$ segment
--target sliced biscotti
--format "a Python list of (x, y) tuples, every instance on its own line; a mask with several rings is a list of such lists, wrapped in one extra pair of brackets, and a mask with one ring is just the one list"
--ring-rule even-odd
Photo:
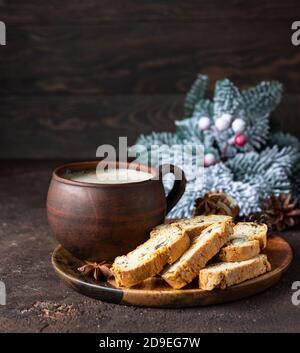
[(253, 222), (239, 222), (234, 226), (234, 230), (233, 234), (230, 238), (230, 240), (233, 239), (242, 239), (250, 241), (251, 240), (258, 240), (260, 244), (260, 248), (263, 249), (266, 247), (267, 243), (267, 234), (268, 228), (266, 224), (261, 224)]
[(171, 228), (172, 229), (174, 229), (174, 227), (172, 227), (171, 223), (164, 223), (166, 224), (161, 224), (152, 229), (151, 233), (150, 231), (150, 236), (151, 238), (155, 236), (161, 234), (159, 233), (167, 231)]
[(223, 215), (209, 215), (207, 216), (201, 215), (189, 219), (185, 219), (172, 223), (172, 226), (180, 228), (181, 230), (187, 234), (192, 238), (199, 235), (204, 229), (213, 224), (219, 222), (232, 222), (232, 217)]
[(192, 238), (200, 234), (204, 229), (213, 224), (218, 222), (227, 221), (232, 221), (232, 217), (223, 215), (209, 215), (207, 216), (202, 215), (191, 218), (182, 219), (172, 223), (166, 224), (162, 224), (155, 227), (150, 233), (150, 237), (156, 236), (161, 231), (170, 227), (174, 227), (180, 229), (187, 234)]
[(202, 269), (211, 258), (217, 254), (220, 249), (227, 241), (232, 231), (231, 221), (225, 222), (216, 223), (204, 229), (198, 236), (194, 238), (190, 247), (176, 262), (164, 270), (161, 275), (164, 280), (171, 286), (176, 289), (182, 288), (187, 284), (191, 282), (194, 278), (198, 276), (200, 269)]
[(224, 262), (233, 262), (246, 260), (252, 258), (260, 253), (260, 244), (258, 240), (253, 240), (249, 241), (242, 239), (232, 239), (226, 246), (221, 249), (218, 255), (218, 260)]
[(122, 256), (116, 258), (111, 269), (115, 277), (117, 285), (121, 286), (130, 287), (135, 285), (148, 278), (161, 272), (166, 264), (171, 264), (174, 262), (186, 251), (190, 244), (190, 240), (188, 236), (184, 234), (177, 228), (168, 227), (164, 229), (156, 236), (150, 239), (126, 255)]
[(267, 239), (267, 226), (264, 224), (258, 224), (251, 222), (239, 222), (233, 229), (233, 233), (225, 247), (222, 248), (218, 256), (219, 261), (228, 262), (243, 261), (251, 258), (259, 254), (261, 250), (266, 247)]
[(260, 254), (251, 259), (239, 262), (231, 262), (225, 263), (223, 262), (207, 266), (207, 267), (199, 271), (199, 287), (204, 290), (212, 290), (215, 288), (219, 288), (223, 289), (227, 287), (231, 286), (256, 277), (265, 273), (266, 272), (271, 270), (271, 266), (267, 259), (267, 255)]

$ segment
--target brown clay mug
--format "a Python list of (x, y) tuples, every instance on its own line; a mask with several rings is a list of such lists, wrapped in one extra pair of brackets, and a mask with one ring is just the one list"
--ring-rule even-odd
[[(116, 256), (124, 254), (132, 250), (147, 239), (152, 228), (164, 222), (165, 216), (178, 202), (185, 190), (186, 180), (181, 169), (172, 165), (163, 165), (158, 169), (141, 164), (125, 162), (116, 162), (116, 168), (134, 169), (150, 173), (155, 177), (148, 180), (136, 182), (117, 184), (96, 184), (76, 181), (64, 178), (65, 172), (70, 171), (95, 170), (99, 161), (66, 164), (54, 170), (50, 186), (48, 191), (47, 204), (48, 221), (58, 241), (69, 251), (78, 258), (97, 261), (104, 260), (113, 260)], [(161, 178), (169, 172), (182, 176), (180, 180), (175, 180), (173, 188), (166, 198)]]

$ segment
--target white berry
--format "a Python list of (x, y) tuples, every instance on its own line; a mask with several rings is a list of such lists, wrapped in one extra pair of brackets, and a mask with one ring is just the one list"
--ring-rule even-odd
[(210, 127), (211, 123), (210, 119), (207, 117), (201, 117), (198, 122), (198, 126), (200, 130), (206, 130)]
[(228, 120), (230, 124), (232, 122), (233, 116), (231, 114), (227, 113), (223, 113), (221, 116), (221, 118)]
[(239, 118), (238, 118), (234, 120), (232, 124), (232, 129), (236, 134), (244, 132), (246, 127), (246, 123), (243, 119)]
[(215, 158), (214, 154), (210, 153), (206, 153), (208, 154), (205, 154), (204, 159), (204, 166), (208, 167), (209, 166), (213, 165), (215, 162)]
[(219, 118), (215, 121), (215, 125), (218, 131), (222, 131), (227, 130), (230, 126), (230, 121), (226, 118), (221, 117)]

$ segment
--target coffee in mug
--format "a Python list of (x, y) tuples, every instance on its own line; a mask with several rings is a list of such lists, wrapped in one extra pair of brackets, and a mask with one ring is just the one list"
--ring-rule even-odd
[[(170, 165), (163, 165), (158, 168), (150, 167), (141, 163), (125, 162), (110, 162), (103, 166), (99, 166), (99, 161), (73, 162), (56, 168), (53, 173), (47, 197), (47, 208), (48, 220), (55, 236), (65, 249), (80, 259), (94, 261), (113, 261), (115, 257), (129, 252), (148, 239), (151, 231), (155, 226), (164, 222), (166, 213), (170, 211), (179, 200), (185, 189), (186, 180), (182, 171), (177, 167)], [(173, 189), (166, 195), (162, 181), (163, 176), (170, 173), (183, 176), (174, 181)]]
[(86, 183), (101, 184), (114, 184), (133, 183), (145, 181), (150, 179), (154, 177), (151, 173), (146, 172), (132, 169), (120, 168), (109, 168), (111, 169), (93, 170), (71, 171), (66, 173), (63, 177), (69, 180)]

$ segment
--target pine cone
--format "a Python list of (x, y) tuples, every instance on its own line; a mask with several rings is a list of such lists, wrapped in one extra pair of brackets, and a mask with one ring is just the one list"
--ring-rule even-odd
[(229, 195), (225, 193), (221, 192), (210, 192), (201, 197), (196, 199), (195, 202), (194, 216), (201, 215), (217, 214), (220, 215), (227, 215), (235, 217), (239, 214), (239, 207), (236, 201)]
[(252, 215), (249, 218), (250, 221), (255, 221), (262, 222), (267, 224), (270, 229), (282, 231), (294, 226), (298, 222), (300, 218), (300, 209), (296, 209), (297, 202), (293, 198), (291, 194), (281, 194), (278, 196), (272, 195), (266, 202), (262, 209), (262, 211)]
[(240, 221), (253, 222), (261, 224), (267, 224), (270, 229), (271, 227), (269, 223), (268, 216), (263, 212), (257, 212), (245, 217), (242, 217)]

